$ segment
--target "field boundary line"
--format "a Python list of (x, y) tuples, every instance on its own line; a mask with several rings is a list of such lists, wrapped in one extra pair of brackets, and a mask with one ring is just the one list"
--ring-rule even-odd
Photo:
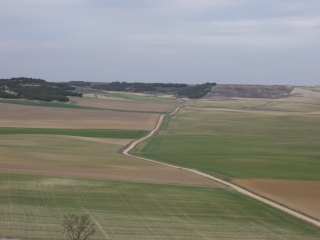
[[(230, 182), (214, 176), (205, 173), (198, 170), (177, 166), (171, 164), (165, 163), (142, 157), (137, 156), (132, 154), (132, 151), (143, 141), (153, 136), (160, 128), (163, 122), (166, 115), (161, 115), (154, 129), (147, 135), (141, 138), (130, 143), (119, 151), (119, 153), (142, 160), (158, 164), (177, 169), (188, 171), (215, 181), (229, 187), (237, 192), (247, 196), (264, 203), (270, 206), (287, 213), (293, 216), (318, 227), (320, 227), (320, 221), (314, 219), (298, 212), (280, 204), (268, 199), (261, 196), (253, 192), (247, 190)], [(180, 110), (181, 106), (173, 112), (168, 116), (171, 116), (175, 114)]]

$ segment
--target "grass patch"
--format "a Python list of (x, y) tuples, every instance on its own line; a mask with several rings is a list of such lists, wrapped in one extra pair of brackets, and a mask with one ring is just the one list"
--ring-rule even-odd
[(181, 99), (173, 98), (168, 98), (158, 97), (145, 95), (140, 95), (128, 93), (119, 92), (119, 93), (112, 92), (108, 92), (103, 96), (109, 97), (125, 99), (140, 102), (145, 102), (164, 103), (180, 103), (182, 102)]
[(167, 111), (162, 112), (152, 111), (148, 111), (132, 110), (116, 109), (105, 108), (105, 110), (107, 110), (119, 112), (127, 112), (138, 113), (142, 113), (157, 114), (167, 114), (172, 113)]
[[(89, 172), (86, 166), (91, 167), (95, 166), (101, 168), (96, 170), (96, 175), (99, 175), (99, 170), (104, 167), (127, 166), (140, 166), (141, 164), (126, 156), (115, 153), (125, 144), (121, 144), (121, 139), (112, 139), (115, 141), (105, 142), (98, 142), (82, 140), (75, 139), (62, 136), (50, 135), (0, 135), (0, 154), (1, 152), (0, 164), (1, 170), (8, 169), (6, 164), (12, 164), (11, 170), (14, 172), (18, 169), (30, 169), (29, 166), (33, 166), (37, 169), (43, 171), (52, 172), (53, 175), (59, 172), (55, 166), (59, 165), (58, 170), (62, 163), (64, 166), (73, 165), (70, 171), (85, 172)], [(91, 169), (90, 174), (95, 178), (95, 171)], [(79, 167), (83, 165), (83, 169)], [(67, 172), (65, 176), (69, 176)]]
[(202, 136), (157, 136), (142, 144), (136, 152), (139, 155), (164, 162), (199, 170), (225, 178), (265, 178), (303, 180), (315, 180), (320, 181), (320, 160), (319, 144), (313, 139), (300, 139), (256, 137), (240, 137)]
[[(261, 203), (228, 189), (175, 186), (146, 184), (128, 183), (94, 180), (64, 178), (11, 174), (0, 174), (0, 236), (24, 239), (67, 239), (60, 234), (60, 225), (63, 215), (70, 213), (87, 213), (98, 222), (102, 229), (109, 235), (110, 239), (190, 239), (260, 239), (317, 239), (320, 235), (320, 229), (306, 223)], [(97, 231), (93, 239), (106, 239), (97, 226)]]
[(58, 135), (65, 135), (85, 137), (108, 138), (118, 138), (135, 139), (140, 138), (146, 135), (149, 132), (145, 130), (138, 130), (104, 129), (60, 129), (38, 128), (11, 128), (0, 128), (0, 134), (35, 134)]
[(6, 100), (0, 99), (0, 103), (14, 104), (19, 105), (33, 106), (48, 107), (62, 108), (81, 109), (95, 109), (93, 110), (102, 109), (100, 108), (88, 107), (75, 105), (66, 103), (51, 102), (37, 101), (19, 100)]

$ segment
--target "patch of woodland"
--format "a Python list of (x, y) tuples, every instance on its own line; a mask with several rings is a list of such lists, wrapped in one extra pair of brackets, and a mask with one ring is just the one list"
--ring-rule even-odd
[(209, 83), (208, 81), (208, 83), (193, 85), (195, 86), (190, 86), (180, 90), (176, 93), (180, 96), (187, 97), (190, 99), (196, 99), (201, 98), (208, 94), (212, 89), (212, 87), (216, 86), (218, 84), (214, 83)]
[(189, 85), (181, 83), (146, 83), (136, 82), (132, 83), (124, 82), (112, 82), (110, 83), (96, 84), (91, 87), (94, 89), (96, 89), (108, 91), (131, 92), (141, 93), (143, 92), (166, 93), (172, 93), (177, 92), (180, 88), (185, 88)]
[(68, 96), (73, 96), (82, 97), (82, 94), (75, 91), (77, 89), (67, 83), (57, 83), (47, 82), (42, 79), (38, 79), (22, 77), (17, 78), (5, 79), (0, 79), (0, 98), (15, 99), (39, 100), (42, 101), (53, 101), (68, 102), (69, 100)]

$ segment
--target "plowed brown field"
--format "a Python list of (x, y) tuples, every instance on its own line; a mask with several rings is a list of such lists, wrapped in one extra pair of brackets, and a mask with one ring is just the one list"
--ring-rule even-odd
[(320, 219), (320, 182), (306, 181), (280, 180), (253, 179), (252, 179), (237, 179), (233, 181), (234, 183), (241, 186), (262, 196), (266, 197), (279, 203), (287, 206), (293, 209), (306, 214), (314, 218)]
[(6, 104), (0, 103), (0, 127), (7, 127), (54, 128), (69, 128), (106, 129), (130, 129), (149, 130), (153, 129), (160, 115), (155, 114), (124, 112), (119, 112), (104, 110), (69, 109), (62, 108), (40, 107)]

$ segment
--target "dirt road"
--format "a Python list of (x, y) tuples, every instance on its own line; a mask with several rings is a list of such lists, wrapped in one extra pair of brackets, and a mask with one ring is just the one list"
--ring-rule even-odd
[[(158, 131), (160, 127), (163, 122), (165, 115), (161, 115), (155, 127), (149, 134), (144, 137), (133, 142), (125, 149), (121, 152), (125, 155), (162, 165), (168, 166), (173, 168), (180, 169), (194, 173), (210, 179), (217, 182), (229, 187), (238, 192), (245, 195), (255, 199), (268, 205), (278, 209), (298, 218), (314, 225), (320, 228), (320, 221), (311, 218), (295, 211), (289, 208), (272, 201), (264, 198), (256, 194), (229, 182), (213, 176), (209, 175), (197, 170), (186, 168), (164, 163), (149, 159), (133, 155), (131, 153), (138, 145), (140, 143), (148, 138), (152, 136)], [(173, 115), (177, 113), (181, 107), (178, 107), (174, 112), (169, 115)]]

